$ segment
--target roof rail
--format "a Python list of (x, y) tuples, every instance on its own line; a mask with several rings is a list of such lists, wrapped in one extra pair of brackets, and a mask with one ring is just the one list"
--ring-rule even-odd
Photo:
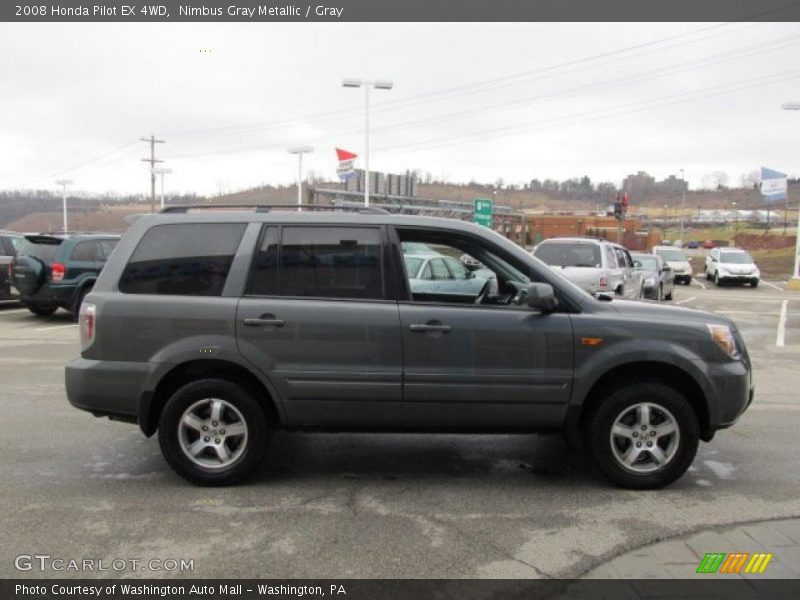
[(159, 212), (162, 213), (186, 213), (192, 210), (215, 210), (238, 209), (252, 209), (256, 212), (271, 212), (271, 210), (276, 208), (290, 210), (299, 208), (303, 210), (330, 210), (332, 211), (343, 210), (368, 214), (391, 214), (387, 211), (377, 207), (349, 206), (323, 205), (301, 204), (286, 205), (270, 204), (257, 204), (253, 205), (245, 204), (195, 204), (191, 205), (177, 205), (166, 207)]

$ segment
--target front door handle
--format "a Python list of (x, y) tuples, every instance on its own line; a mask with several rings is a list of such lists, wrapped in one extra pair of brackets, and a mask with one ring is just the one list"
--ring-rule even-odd
[(243, 321), (244, 325), (249, 326), (265, 326), (269, 325), (277, 327), (282, 327), (285, 325), (285, 321), (283, 319), (271, 318), (245, 318)]
[(409, 327), (410, 331), (415, 332), (435, 332), (448, 333), (451, 331), (451, 327), (449, 325), (439, 324), (411, 324)]

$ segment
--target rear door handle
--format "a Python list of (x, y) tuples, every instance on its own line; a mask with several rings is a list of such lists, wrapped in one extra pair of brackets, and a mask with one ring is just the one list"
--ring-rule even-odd
[(448, 333), (451, 331), (451, 327), (449, 325), (437, 324), (411, 324), (409, 327), (410, 331), (415, 332), (437, 332)]
[(285, 325), (285, 321), (283, 319), (269, 318), (245, 318), (243, 321), (244, 325), (249, 326), (265, 326), (269, 325), (277, 327), (282, 327)]

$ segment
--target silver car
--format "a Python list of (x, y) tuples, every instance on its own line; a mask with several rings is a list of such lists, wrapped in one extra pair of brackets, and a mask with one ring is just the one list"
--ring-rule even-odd
[(630, 253), (623, 247), (607, 240), (586, 238), (553, 238), (543, 241), (534, 248), (533, 255), (591, 294), (602, 292), (611, 293), (622, 297), (635, 299), (643, 296), (643, 273), (635, 269)]
[(434, 294), (451, 296), (454, 300), (460, 298), (466, 302), (474, 301), (486, 287), (491, 292), (497, 286), (490, 283), (495, 274), (485, 268), (472, 271), (466, 268), (460, 260), (453, 257), (433, 252), (428, 253), (412, 254), (404, 253), (404, 262), (412, 293), (416, 295)]

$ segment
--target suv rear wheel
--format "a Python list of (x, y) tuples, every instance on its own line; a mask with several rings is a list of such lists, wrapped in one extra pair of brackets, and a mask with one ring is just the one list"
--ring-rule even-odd
[(162, 411), (159, 422), (159, 441), (163, 455), (173, 470), (190, 482), (203, 485), (225, 485), (235, 483), (251, 475), (261, 464), (266, 454), (269, 432), (266, 413), (253, 394), (237, 384), (223, 379), (204, 379), (184, 385), (173, 394)]
[(587, 421), (585, 432), (586, 444), (599, 468), (609, 479), (624, 487), (632, 489), (653, 489), (665, 486), (682, 476), (694, 460), (699, 442), (699, 428), (696, 415), (689, 403), (679, 392), (661, 383), (638, 382), (626, 385), (612, 392), (599, 406)]

